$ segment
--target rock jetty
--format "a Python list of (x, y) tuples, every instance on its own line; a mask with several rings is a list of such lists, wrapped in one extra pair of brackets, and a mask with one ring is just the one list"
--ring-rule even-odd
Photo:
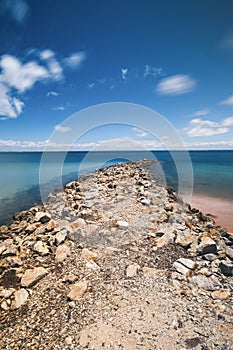
[(233, 350), (233, 234), (222, 227), (216, 226), (211, 215), (206, 215), (182, 201), (173, 189), (164, 187), (150, 170), (152, 162), (146, 160), (116, 165), (100, 170), (67, 184), (63, 190), (50, 195), (47, 205), (37, 205), (28, 210), (16, 214), (10, 226), (0, 226), (0, 285), (1, 349), (36, 349), (40, 350), (59, 349), (109, 349), (142, 350), (163, 349)]

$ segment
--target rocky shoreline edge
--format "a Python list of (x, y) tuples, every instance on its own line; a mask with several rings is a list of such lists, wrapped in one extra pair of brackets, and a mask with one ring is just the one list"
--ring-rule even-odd
[(15, 215), (11, 226), (0, 226), (0, 285), (1, 349), (166, 349), (214, 349), (229, 350), (233, 348), (233, 233), (215, 225), (213, 218), (184, 203), (172, 189), (163, 187), (150, 171), (151, 162), (147, 160), (115, 165), (85, 176), (66, 185), (64, 190), (50, 195), (47, 207), (39, 205)]

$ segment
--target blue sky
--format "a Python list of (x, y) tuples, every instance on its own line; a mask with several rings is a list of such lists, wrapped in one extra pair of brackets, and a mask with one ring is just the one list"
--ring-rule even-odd
[[(198, 0), (194, 1), (174, 0), (97, 1), (61, 0), (0, 0), (0, 150), (42, 150), (54, 132), (61, 134), (61, 139), (70, 129), (61, 125), (72, 114), (97, 104), (113, 102), (125, 102), (138, 104), (151, 108), (159, 113), (178, 130), (188, 149), (233, 149), (233, 0)], [(87, 149), (110, 139), (127, 149), (129, 141), (136, 141), (148, 148), (161, 148), (149, 133), (132, 126), (109, 125), (100, 127), (78, 139), (78, 149)], [(113, 121), (110, 115), (109, 122)]]

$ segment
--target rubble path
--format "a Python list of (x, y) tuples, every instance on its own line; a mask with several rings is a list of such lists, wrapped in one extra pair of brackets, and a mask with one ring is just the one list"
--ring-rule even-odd
[(139, 161), (134, 163), (118, 164), (85, 176), (66, 185), (64, 190), (51, 195), (46, 206), (36, 206), (26, 211), (15, 214), (11, 226), (0, 226), (0, 285), (1, 349), (36, 349), (40, 350), (59, 349), (105, 349), (148, 350), (161, 349), (233, 350), (233, 233), (215, 225), (213, 218), (184, 203), (172, 189), (163, 187), (150, 169), (152, 161)]

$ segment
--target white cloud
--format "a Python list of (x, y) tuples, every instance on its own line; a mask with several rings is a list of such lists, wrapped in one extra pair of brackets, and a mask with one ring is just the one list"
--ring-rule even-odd
[(69, 132), (71, 129), (70, 127), (66, 126), (56, 125), (55, 128), (56, 131), (63, 133)]
[(40, 52), (40, 58), (43, 60), (48, 60), (54, 58), (55, 55), (53, 51), (49, 49), (47, 49)]
[(156, 89), (158, 93), (165, 95), (178, 95), (187, 93), (193, 91), (196, 85), (196, 81), (189, 76), (189, 75), (178, 74), (176, 75), (162, 79), (158, 84)]
[(232, 105), (233, 107), (233, 95), (230, 96), (226, 99), (223, 100), (218, 103), (221, 105)]
[(23, 92), (30, 88), (34, 85), (36, 81), (37, 81), (49, 78), (49, 74), (45, 67), (39, 65), (33, 61), (23, 64), (19, 60), (13, 56), (7, 55), (3, 55), (0, 61), (0, 67), (2, 71), (0, 75), (0, 81), (11, 88), (13, 87), (19, 91), (17, 92)]
[(183, 130), (191, 137), (195, 137), (210, 136), (227, 133), (229, 130), (229, 126), (233, 126), (233, 117), (229, 117), (224, 119), (220, 122), (215, 122), (208, 120), (204, 120), (197, 118), (198, 119), (193, 119), (189, 122), (189, 126)]
[(54, 91), (49, 91), (47, 94), (47, 96), (58, 96), (58, 93)]
[(135, 133), (136, 131), (136, 135), (142, 137), (148, 136), (150, 134), (142, 129), (135, 127), (132, 128), (132, 129)]
[(19, 23), (22, 23), (25, 19), (29, 11), (29, 9), (27, 3), (23, 0), (2, 0), (0, 4), (0, 11), (1, 13), (10, 15), (12, 19)]
[(233, 126), (233, 116), (229, 117), (228, 117), (223, 120), (222, 125), (225, 126), (230, 127), (228, 126)]
[(123, 80), (127, 80), (127, 76), (128, 70), (127, 68), (122, 68), (121, 71), (121, 75)]
[[(57, 59), (55, 53), (51, 50), (44, 50), (40, 52), (35, 49), (30, 50), (31, 54), (36, 55), (37, 58), (28, 62), (23, 63), (16, 57), (12, 55), (3, 55), (0, 59), (0, 118), (15, 118), (22, 112), (24, 104), (18, 97), (18, 95), (24, 93), (33, 87), (37, 82), (46, 81), (60, 81), (63, 77), (63, 68)], [(77, 66), (78, 62), (81, 63), (81, 57), (76, 54), (69, 57), (71, 64), (73, 68)], [(46, 96), (56, 96), (59, 94), (54, 91), (49, 91)], [(62, 111), (64, 106), (59, 106), (55, 108)], [(82, 53), (82, 54), (84, 58), (84, 53)]]
[[(4, 85), (0, 83), (0, 115), (3, 116), (10, 118), (17, 118), (17, 116), (21, 113), (24, 106), (24, 103), (18, 99), (14, 97), (9, 96), (8, 92), (8, 88)], [(1, 118), (1, 120), (4, 120), (6, 118)]]
[(58, 110), (62, 111), (66, 109), (65, 108), (63, 105), (60, 105), (53, 107), (53, 110), (56, 110), (54, 111)]
[(204, 116), (208, 114), (209, 114), (209, 110), (207, 109), (204, 109), (196, 111), (193, 115), (197, 117)]
[(85, 52), (77, 52), (72, 54), (68, 57), (64, 59), (65, 64), (71, 68), (75, 68), (81, 65), (82, 62), (86, 59), (86, 55)]

